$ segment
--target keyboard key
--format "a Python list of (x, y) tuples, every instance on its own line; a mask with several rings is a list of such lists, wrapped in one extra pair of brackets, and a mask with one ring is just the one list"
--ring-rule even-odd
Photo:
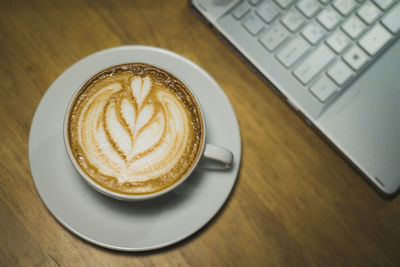
[(326, 76), (322, 76), (314, 85), (310, 87), (310, 90), (315, 97), (321, 102), (325, 102), (335, 94), (337, 90), (337, 85), (331, 80), (327, 77)]
[(366, 24), (360, 19), (357, 16), (353, 15), (347, 21), (342, 24), (342, 28), (351, 38), (356, 39), (366, 28)]
[(275, 1), (281, 8), (285, 9), (294, 1), (292, 0), (275, 0)]
[(288, 68), (292, 66), (299, 58), (307, 52), (310, 47), (310, 46), (306, 40), (300, 36), (296, 37), (296, 38), (292, 39), (290, 43), (277, 54), (277, 57), (282, 64), (286, 67)]
[(261, 0), (249, 0), (249, 3), (254, 6), (258, 4)]
[(292, 9), (281, 19), (282, 23), (291, 31), (294, 32), (305, 22), (305, 18), (298, 10), (294, 9)]
[(263, 29), (264, 25), (262, 21), (259, 18), (252, 14), (253, 15), (248, 16), (243, 23), (244, 28), (250, 33), (253, 35), (256, 35)]
[(316, 0), (300, 0), (297, 4), (298, 9), (307, 17), (309, 18), (313, 16), (321, 7), (321, 4)]
[(396, 34), (400, 29), (400, 4), (397, 4), (393, 9), (389, 11), (389, 13), (382, 19), (382, 23), (394, 34)]
[(371, 56), (374, 56), (383, 46), (387, 44), (392, 37), (392, 36), (382, 25), (378, 24), (376, 24), (373, 28), (368, 31), (360, 40), (359, 43), (362, 48)]
[(269, 51), (273, 51), (275, 49), (282, 43), (286, 40), (289, 35), (289, 31), (279, 23), (272, 27), (270, 31), (261, 38), (260, 37), (260, 41)]
[(248, 12), (250, 11), (250, 6), (247, 2), (243, 2), (234, 10), (233, 15), (233, 17), (239, 20), (240, 19)]
[(326, 4), (330, 2), (332, 0), (320, 0), (321, 3)]
[(357, 2), (354, 0), (336, 0), (333, 2), (333, 6), (344, 16), (346, 16), (357, 6)]
[(369, 2), (365, 2), (362, 7), (361, 7), (357, 10), (357, 14), (368, 24), (370, 24), (375, 21), (380, 14), (381, 12), (379, 8), (374, 4), (372, 2), (368, 1)]
[(384, 10), (391, 6), (391, 4), (395, 1), (393, 0), (373, 0), (375, 3), (376, 4), (383, 10)]
[(329, 6), (326, 8), (318, 15), (317, 20), (328, 30), (333, 30), (334, 27), (339, 23), (341, 19), (341, 15), (335, 10), (331, 7), (333, 6)]
[(278, 7), (274, 4), (271, 2), (264, 2), (262, 5), (257, 8), (256, 13), (256, 14), (260, 16), (262, 20), (263, 20), (267, 23), (271, 23), (280, 13), (280, 11)]
[(350, 39), (342, 30), (339, 29), (331, 35), (327, 40), (328, 45), (337, 53), (341, 53), (350, 43), (351, 40)]
[(306, 28), (305, 26), (301, 32), (304, 37), (312, 44), (314, 45), (318, 43), (324, 36), (325, 35), (325, 31), (321, 25), (317, 23), (311, 23), (306, 26)]
[(346, 63), (356, 71), (360, 70), (362, 68), (361, 67), (365, 65), (369, 59), (369, 58), (365, 52), (360, 48), (356, 45), (355, 45), (347, 51), (344, 55), (343, 58)]
[(300, 65), (293, 73), (303, 84), (307, 84), (326, 66), (330, 63), (335, 56), (331, 49), (324, 45), (322, 45), (312, 52), (310, 56), (302, 63)]
[(353, 75), (353, 71), (341, 60), (339, 60), (331, 67), (327, 73), (339, 86), (343, 86), (352, 76)]

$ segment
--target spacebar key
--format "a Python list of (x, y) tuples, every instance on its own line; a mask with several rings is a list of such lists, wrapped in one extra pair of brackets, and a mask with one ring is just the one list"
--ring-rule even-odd
[(330, 63), (335, 56), (332, 50), (330, 50), (326, 45), (322, 45), (312, 52), (312, 54), (292, 73), (304, 84), (306, 84), (320, 72), (326, 65)]

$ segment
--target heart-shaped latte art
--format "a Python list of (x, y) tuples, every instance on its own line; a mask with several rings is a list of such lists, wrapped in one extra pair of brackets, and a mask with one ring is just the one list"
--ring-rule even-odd
[(163, 141), (167, 130), (166, 117), (167, 112), (162, 104), (158, 100), (154, 101), (149, 95), (152, 85), (149, 77), (142, 79), (139, 77), (134, 77), (131, 83), (130, 89), (128, 94), (119, 92), (111, 95), (103, 109), (102, 122), (108, 141), (125, 162), (128, 166), (136, 159), (156, 149)]
[(185, 152), (185, 146), (190, 135), (188, 127), (190, 123), (187, 113), (184, 107), (175, 96), (164, 89), (152, 84), (150, 78), (133, 77), (128, 86), (117, 83), (105, 86), (98, 91), (88, 102), (79, 121), (80, 137), (80, 143), (86, 155), (99, 170), (106, 175), (118, 178), (119, 182), (142, 181), (149, 179), (165, 171), (173, 165), (180, 155)]

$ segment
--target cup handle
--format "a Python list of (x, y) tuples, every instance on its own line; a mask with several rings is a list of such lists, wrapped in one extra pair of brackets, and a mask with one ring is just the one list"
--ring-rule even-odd
[(233, 154), (230, 150), (214, 145), (207, 143), (206, 143), (201, 161), (199, 162), (199, 166), (203, 168), (212, 169), (227, 169), (231, 167), (233, 162)]

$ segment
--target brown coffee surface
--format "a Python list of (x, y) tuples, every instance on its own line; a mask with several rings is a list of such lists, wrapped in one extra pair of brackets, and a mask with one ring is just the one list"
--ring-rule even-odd
[(101, 186), (115, 192), (132, 195), (139, 194), (149, 194), (157, 192), (173, 185), (187, 175), (192, 169), (200, 156), (204, 133), (202, 117), (199, 106), (194, 97), (183, 83), (171, 74), (159, 68), (144, 63), (133, 63), (115, 66), (107, 69), (95, 75), (84, 84), (73, 100), (68, 119), (68, 134), (69, 144), (73, 155), (82, 170), (94, 181)]

